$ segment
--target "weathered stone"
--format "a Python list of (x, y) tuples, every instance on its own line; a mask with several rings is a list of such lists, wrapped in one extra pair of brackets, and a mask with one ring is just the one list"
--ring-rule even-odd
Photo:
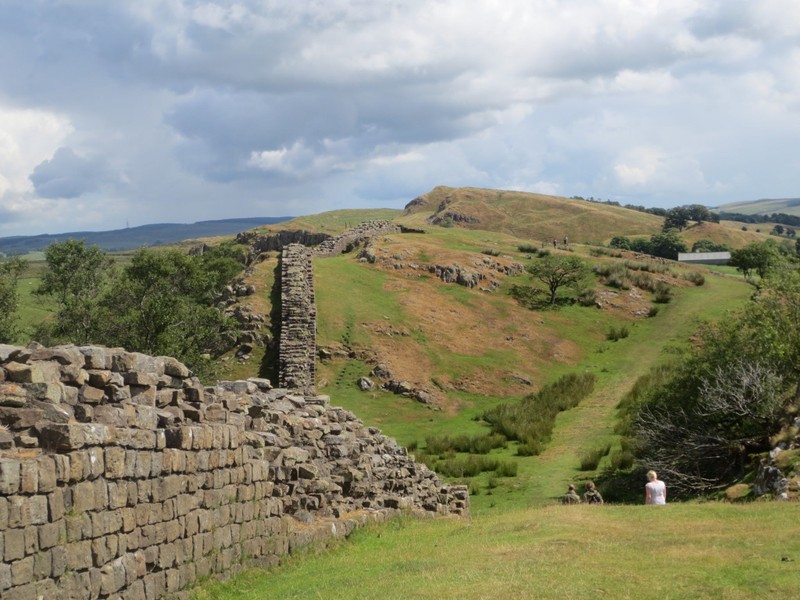
[(0, 407), (24, 407), (29, 397), (26, 389), (19, 384), (4, 382), (0, 384)]
[(90, 385), (83, 385), (79, 391), (79, 401), (85, 403), (95, 405), (102, 403), (106, 396), (104, 390)]

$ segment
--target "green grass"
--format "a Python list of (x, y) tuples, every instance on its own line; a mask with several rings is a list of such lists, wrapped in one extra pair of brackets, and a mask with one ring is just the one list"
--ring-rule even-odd
[(357, 531), (348, 542), (324, 553), (307, 552), (272, 572), (251, 571), (225, 584), (207, 584), (196, 592), (196, 600), (236, 600), (308, 598), (343, 599), (476, 599), (580, 598), (591, 597), (648, 599), (721, 598), (729, 599), (788, 598), (796, 596), (800, 541), (795, 529), (800, 510), (797, 504), (757, 503), (744, 505), (691, 503), (661, 507), (631, 506), (555, 506), (510, 512), (469, 520), (412, 521), (404, 518), (379, 528)]

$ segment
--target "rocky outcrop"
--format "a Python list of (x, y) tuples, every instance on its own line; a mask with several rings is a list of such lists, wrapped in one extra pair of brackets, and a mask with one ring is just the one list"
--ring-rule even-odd
[(279, 557), (298, 548), (334, 536), (345, 536), (363, 522), (386, 519), (401, 510), (430, 515), (466, 515), (469, 499), (464, 486), (448, 486), (423, 465), (417, 464), (394, 442), (343, 409), (330, 406), (328, 398), (272, 388), (267, 380), (227, 381), (204, 387), (178, 360), (98, 347), (21, 348), (0, 345), (0, 596), (5, 600), (40, 598), (153, 600), (165, 596), (188, 597), (187, 588), (206, 576), (233, 573), (248, 565), (275, 565)]

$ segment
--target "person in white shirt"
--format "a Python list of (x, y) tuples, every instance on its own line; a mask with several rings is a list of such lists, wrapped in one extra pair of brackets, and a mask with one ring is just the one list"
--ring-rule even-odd
[(656, 472), (650, 469), (647, 474), (648, 482), (645, 487), (646, 491), (645, 504), (653, 504), (662, 505), (666, 504), (666, 496), (667, 494), (666, 487), (663, 481), (658, 480)]

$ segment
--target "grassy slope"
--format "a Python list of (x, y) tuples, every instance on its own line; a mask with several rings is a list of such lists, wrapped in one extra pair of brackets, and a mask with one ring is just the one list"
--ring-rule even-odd
[(615, 235), (649, 235), (660, 230), (663, 219), (643, 212), (591, 202), (544, 195), (521, 192), (490, 190), (475, 188), (455, 188), (439, 187), (417, 199), (408, 212), (415, 213), (434, 213), (442, 203), (447, 202), (442, 212), (453, 212), (475, 218), (476, 222), (460, 226), (467, 228), (502, 232), (513, 235), (523, 240), (551, 241), (555, 238), (560, 240), (566, 235), (574, 242), (605, 242)]
[(731, 203), (722, 205), (717, 208), (721, 211), (730, 212), (736, 212), (744, 214), (765, 214), (780, 213), (796, 215), (800, 215), (800, 198), (793, 198), (789, 199), (769, 199)]

